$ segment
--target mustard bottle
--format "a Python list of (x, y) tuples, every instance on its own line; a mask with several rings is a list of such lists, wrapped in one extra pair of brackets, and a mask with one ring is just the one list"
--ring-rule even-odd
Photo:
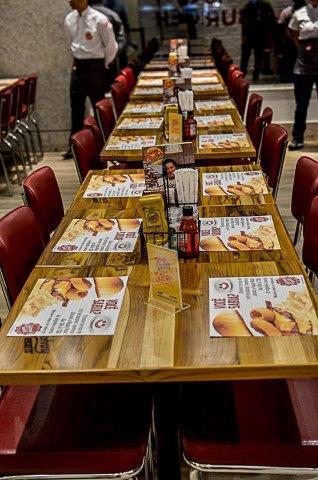
[(143, 231), (145, 235), (146, 242), (154, 244), (161, 246), (165, 245), (168, 241), (168, 225), (166, 217), (165, 212), (163, 197), (159, 194), (152, 194), (148, 195), (145, 195), (140, 198), (140, 202), (141, 212), (143, 220)]

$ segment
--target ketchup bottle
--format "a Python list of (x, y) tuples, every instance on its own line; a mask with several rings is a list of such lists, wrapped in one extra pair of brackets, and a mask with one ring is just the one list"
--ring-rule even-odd
[(183, 137), (184, 141), (192, 141), (196, 139), (197, 135), (197, 122), (194, 117), (193, 112), (194, 111), (189, 111), (186, 119), (183, 124)]
[(199, 240), (198, 225), (196, 220), (193, 216), (193, 206), (183, 206), (183, 216), (181, 219), (179, 230), (179, 240), (178, 249), (181, 257), (187, 259), (196, 258), (199, 253)]

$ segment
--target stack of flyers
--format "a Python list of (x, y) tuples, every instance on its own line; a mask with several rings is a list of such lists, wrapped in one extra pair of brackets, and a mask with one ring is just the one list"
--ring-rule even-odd
[(202, 178), (203, 190), (203, 195), (211, 196), (216, 195), (240, 195), (269, 194), (268, 190), (262, 171), (227, 171), (229, 172), (211, 173), (204, 173)]
[(144, 79), (139, 79), (137, 85), (139, 87), (159, 87), (163, 85), (163, 79), (149, 78), (142, 78)]
[(199, 149), (204, 150), (229, 149), (235, 149), (246, 148), (250, 147), (248, 139), (245, 133), (237, 133), (233, 134), (226, 134), (204, 135), (199, 135)]
[(221, 278), (209, 278), (209, 305), (210, 337), (272, 336), (318, 335), (317, 315), (308, 291), (304, 277), (300, 275), (284, 276), (239, 277)]
[(124, 111), (124, 113), (133, 113), (137, 114), (148, 113), (148, 114), (153, 113), (162, 113), (163, 111), (163, 103), (159, 102), (138, 102), (136, 103), (128, 103)]
[(135, 89), (133, 93), (135, 96), (156, 95), (162, 95), (163, 91), (162, 87), (139, 88), (135, 88)]
[(229, 113), (224, 115), (214, 115), (200, 116), (196, 116), (195, 118), (197, 122), (197, 127), (200, 128), (220, 127), (225, 126), (233, 126), (234, 124), (232, 117)]
[(227, 99), (221, 99), (217, 100), (199, 100), (195, 102), (196, 111), (201, 112), (215, 110), (229, 110), (227, 109), (234, 110), (235, 106), (231, 100)]
[(141, 219), (106, 219), (102, 218), (96, 219), (82, 218), (84, 219), (73, 219), (61, 237), (52, 250), (52, 252), (87, 252), (92, 253), (129, 252), (133, 252), (138, 238), (138, 234), (141, 223)]
[(193, 85), (192, 89), (193, 89), (194, 92), (200, 92), (219, 91), (223, 91), (224, 89), (223, 85), (221, 83), (217, 83), (213, 84), (210, 83), (205, 85), (201, 84), (197, 85)]
[(135, 117), (133, 118), (125, 118), (122, 120), (117, 128), (120, 129), (126, 129), (124, 130), (131, 129), (159, 129), (161, 126), (163, 122), (163, 118), (157, 117)]
[(105, 149), (109, 151), (116, 150), (140, 150), (144, 147), (151, 146), (155, 145), (156, 141), (156, 135), (150, 136), (118, 136), (112, 135), (109, 140)]
[(92, 175), (86, 190), (83, 196), (85, 198), (101, 198), (124, 197), (138, 197), (142, 196), (145, 186), (145, 178), (143, 173), (139, 174), (118, 174)]
[(192, 78), (192, 84), (195, 85), (217, 84), (221, 83), (219, 77), (215, 75), (212, 75), (207, 77), (200, 76), (196, 76)]
[(280, 250), (280, 246), (272, 218), (269, 214), (268, 216), (238, 217), (225, 217), (201, 218), (200, 225), (200, 251), (253, 251), (276, 250)]
[(7, 336), (69, 336), (92, 335), (114, 335), (121, 308), (127, 284), (128, 276), (122, 277), (101, 277), (87, 278), (83, 277), (43, 278), (38, 280), (9, 331)]

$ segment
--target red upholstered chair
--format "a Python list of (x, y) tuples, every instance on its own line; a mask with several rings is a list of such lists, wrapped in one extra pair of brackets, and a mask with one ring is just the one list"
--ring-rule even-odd
[(262, 142), (265, 129), (272, 121), (273, 114), (273, 110), (269, 107), (265, 107), (262, 114), (256, 118), (252, 130), (251, 128), (250, 137), (251, 139), (256, 151), (256, 160), (255, 158), (256, 163), (259, 163), (259, 154), (261, 147)]
[(256, 93), (252, 93), (249, 98), (246, 113), (245, 123), (248, 134), (250, 135), (252, 130), (254, 126), (255, 121), (258, 116), (260, 116), (262, 103), (264, 98)]
[(313, 198), (318, 195), (318, 162), (311, 158), (303, 156), (299, 158), (296, 166), (291, 203), (291, 210), (292, 214), (297, 221), (294, 239), (294, 246), (297, 243), (301, 228), (304, 224), (304, 220), (309, 212)]
[(124, 109), (125, 106), (129, 99), (129, 90), (127, 84), (126, 78), (122, 75), (118, 75), (120, 76), (116, 77), (115, 81), (111, 86), (111, 91), (114, 103), (117, 116), (118, 117), (119, 117)]
[(228, 83), (227, 85), (229, 93), (230, 96), (233, 97), (234, 88), (236, 83), (238, 80), (243, 78), (243, 72), (240, 70), (235, 70), (230, 73)]
[(104, 98), (106, 99), (101, 100), (95, 104), (97, 118), (100, 130), (102, 134), (103, 138), (103, 144), (107, 143), (108, 138), (115, 126), (116, 122), (113, 109), (112, 103), (110, 99)]
[(303, 262), (307, 268), (310, 272), (310, 277), (313, 281), (314, 278), (313, 275), (318, 276), (318, 232), (317, 228), (318, 222), (318, 195), (312, 201), (309, 212), (306, 215), (304, 222), (303, 245), (302, 256)]
[(34, 213), (30, 207), (24, 206), (20, 206), (0, 219), (0, 267), (2, 274), (0, 279), (9, 308), (16, 299), (26, 280), (44, 249), (44, 241), (41, 229)]
[(71, 147), (76, 167), (80, 182), (83, 182), (89, 170), (98, 169), (103, 168), (99, 156), (100, 152), (98, 146), (95, 141), (94, 135), (89, 129), (84, 129), (74, 134), (71, 138)]
[(228, 85), (231, 80), (232, 74), (236, 71), (240, 71), (240, 69), (238, 65), (233, 63), (228, 66), (227, 73), (225, 81), (226, 85)]
[(84, 120), (83, 127), (84, 125), (84, 129), (87, 129), (91, 131), (94, 137), (96, 143), (98, 146), (100, 152), (104, 146), (104, 142), (102, 133), (94, 116), (90, 115), (88, 115)]
[[(15, 387), (15, 392), (6, 391), (0, 405), (1, 448), (0, 453), (1, 474), (7, 478), (28, 476), (35, 479), (38, 474), (44, 478), (65, 478), (68, 474), (75, 478), (116, 478), (120, 480), (136, 479), (149, 464), (147, 449), (151, 418), (151, 396), (148, 388), (143, 385), (134, 386), (108, 385), (53, 385), (37, 387)], [(20, 396), (28, 397), (28, 412), (20, 400)], [(16, 393), (19, 397), (14, 399), (12, 393)], [(129, 408), (126, 407), (129, 398)]]
[(44, 166), (30, 174), (23, 182), (23, 186), (25, 197), (27, 204), (33, 211), (42, 230), (43, 237), (47, 243), (50, 238), (50, 234), (58, 227), (64, 215), (64, 209), (59, 187), (53, 170), (49, 166)]
[(288, 139), (288, 135), (286, 130), (282, 126), (271, 123), (265, 128), (260, 154), (260, 165), (267, 178), (268, 185), (272, 190), (273, 197), (276, 198), (283, 167)]
[(121, 74), (124, 76), (125, 76), (130, 93), (134, 87), (135, 87), (137, 80), (136, 76), (132, 68), (128, 66), (121, 70)]
[(240, 77), (238, 77), (233, 83), (231, 89), (231, 95), (236, 104), (238, 111), (241, 116), (243, 119), (246, 106), (248, 96), (249, 88), (249, 82), (246, 80)]
[[(294, 385), (282, 380), (251, 381), (223, 382), (213, 382), (204, 384), (184, 385), (182, 395), (182, 441), (185, 460), (192, 469), (190, 478), (197, 480), (203, 478), (199, 472), (206, 473), (226, 472), (237, 473), (258, 473), (305, 474), (306, 469), (312, 469), (311, 474), (318, 473), (317, 419), (318, 411), (317, 397), (310, 398), (313, 393), (317, 395), (317, 385), (314, 389), (309, 383), (294, 381)], [(317, 422), (311, 432), (304, 424), (310, 425), (310, 419)], [(302, 397), (306, 398), (305, 403), (298, 402)]]

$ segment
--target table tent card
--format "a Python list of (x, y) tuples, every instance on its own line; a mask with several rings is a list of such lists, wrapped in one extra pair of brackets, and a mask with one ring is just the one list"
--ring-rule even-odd
[(272, 217), (270, 216), (223, 217), (205, 218), (201, 218), (200, 223), (200, 251), (212, 251), (216, 252), (225, 251), (252, 251), (275, 250), (280, 250), (280, 246), (276, 231), (274, 226)]
[(145, 186), (145, 180), (144, 173), (137, 173), (135, 174), (118, 174), (92, 175), (85, 192), (83, 196), (85, 198), (101, 198), (124, 197), (138, 197), (142, 196)]
[(226, 134), (204, 135), (199, 135), (199, 149), (202, 150), (233, 149), (244, 148), (248, 148), (250, 145), (246, 133), (235, 133), (233, 134)]
[(120, 123), (118, 126), (118, 129), (123, 129), (127, 130), (134, 129), (159, 129), (161, 126), (163, 122), (163, 118), (161, 117), (135, 117), (133, 118), (124, 118)]
[(137, 102), (135, 103), (128, 103), (124, 111), (124, 113), (133, 113), (137, 114), (148, 113), (162, 113), (163, 111), (163, 103), (159, 102)]
[(195, 106), (198, 113), (206, 111), (221, 110), (235, 110), (235, 106), (231, 100), (227, 99), (221, 99), (219, 100), (198, 100), (195, 102)]
[(209, 173), (203, 173), (202, 180), (203, 196), (224, 195), (240, 195), (269, 194), (268, 190), (262, 171), (234, 171), (236, 172), (228, 171), (229, 172)]
[(52, 252), (76, 252), (99, 253), (110, 253), (115, 252), (119, 253), (128, 252), (133, 252), (138, 238), (139, 230), (141, 223), (141, 219), (106, 219), (102, 218), (96, 219), (82, 218), (84, 219), (73, 219), (61, 237), (52, 250)]
[(140, 150), (144, 147), (151, 146), (155, 145), (156, 141), (156, 135), (150, 136), (133, 136), (135, 135), (127, 136), (120, 136), (112, 135), (107, 143), (106, 150), (110, 151), (115, 150)]
[(210, 337), (288, 336), (299, 335), (318, 335), (318, 324), (317, 315), (308, 291), (304, 277), (300, 275), (285, 276), (238, 277), (222, 278), (209, 278), (209, 307)]
[(60, 278), (42, 278), (37, 281), (14, 323), (8, 332), (8, 336), (69, 336), (92, 335), (114, 335), (127, 283), (128, 276), (117, 277), (71, 278), (66, 277)]
[(171, 188), (171, 195), (175, 196), (176, 184), (175, 172), (180, 169), (194, 166), (194, 155), (192, 143), (188, 142), (182, 143), (157, 145), (153, 147), (143, 149), (143, 165), (144, 165), (146, 192), (152, 192), (152, 193), (164, 190), (164, 176), (166, 176), (168, 184), (169, 194)]
[(230, 114), (226, 114), (224, 115), (209, 115), (195, 116), (195, 118), (197, 122), (197, 127), (200, 128), (218, 127), (227, 126), (234, 126), (234, 123), (231, 115)]

